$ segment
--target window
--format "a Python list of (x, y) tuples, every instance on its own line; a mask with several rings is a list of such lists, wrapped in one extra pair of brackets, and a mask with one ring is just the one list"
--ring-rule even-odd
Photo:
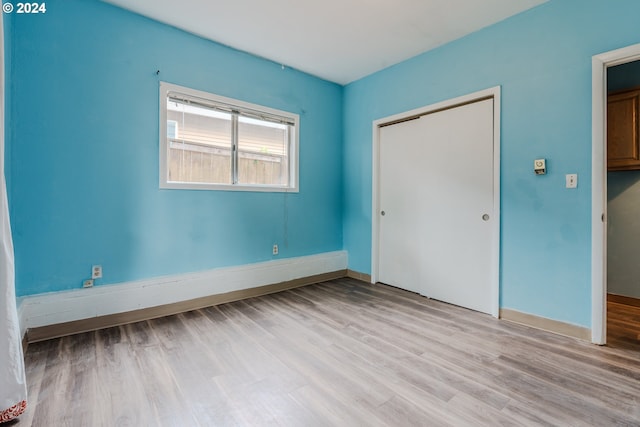
[(160, 87), (160, 188), (259, 191), (297, 191), (298, 170), (297, 165), (298, 115), (161, 82)]

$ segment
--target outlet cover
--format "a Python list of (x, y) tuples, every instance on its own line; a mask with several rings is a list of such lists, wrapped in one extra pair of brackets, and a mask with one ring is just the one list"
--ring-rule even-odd
[(92, 279), (88, 279), (83, 281), (83, 288), (88, 288), (93, 287), (94, 283), (94, 280)]
[(93, 266), (92, 267), (92, 279), (95, 279), (102, 278), (102, 269), (101, 265), (95, 265)]

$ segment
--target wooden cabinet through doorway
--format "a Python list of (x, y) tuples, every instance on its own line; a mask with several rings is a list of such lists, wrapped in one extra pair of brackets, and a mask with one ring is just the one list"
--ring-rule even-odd
[(619, 92), (608, 96), (607, 121), (607, 160), (608, 170), (640, 170), (640, 89), (628, 90), (630, 91)]

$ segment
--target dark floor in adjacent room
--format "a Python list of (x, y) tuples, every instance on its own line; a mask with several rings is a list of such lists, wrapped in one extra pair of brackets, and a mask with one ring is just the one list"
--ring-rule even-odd
[(617, 303), (608, 301), (607, 304), (607, 340), (608, 346), (615, 348), (632, 350), (637, 352), (638, 358), (640, 358), (640, 307)]

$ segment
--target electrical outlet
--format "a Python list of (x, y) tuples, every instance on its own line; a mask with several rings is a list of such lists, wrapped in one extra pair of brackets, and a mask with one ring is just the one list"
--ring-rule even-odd
[(273, 245), (273, 249), (272, 251), (273, 255), (278, 255), (279, 251), (278, 245), (276, 244)]
[(102, 278), (102, 266), (100, 265), (95, 265), (93, 266), (92, 267), (92, 279), (95, 279)]
[(92, 279), (88, 279), (83, 281), (83, 288), (88, 288), (93, 287), (94, 283), (94, 280)]

